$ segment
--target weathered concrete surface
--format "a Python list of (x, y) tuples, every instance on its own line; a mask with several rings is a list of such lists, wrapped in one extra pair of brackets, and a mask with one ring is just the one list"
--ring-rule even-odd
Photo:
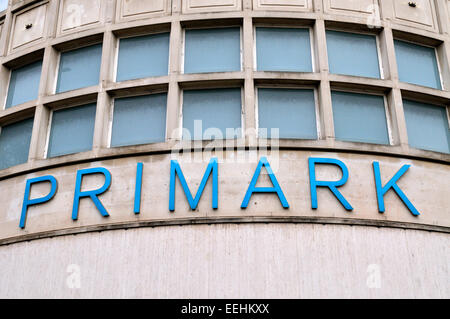
[(148, 228), (100, 232), (38, 240), (0, 247), (0, 298), (57, 298), (123, 298), (127, 297), (170, 298), (450, 298), (449, 271), (449, 255), (450, 239), (447, 234), (423, 231), (357, 226), (289, 224), (252, 224), (224, 225), (181, 226)]

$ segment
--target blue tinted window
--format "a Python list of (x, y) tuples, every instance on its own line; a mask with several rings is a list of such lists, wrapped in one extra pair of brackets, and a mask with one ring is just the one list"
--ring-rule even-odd
[(317, 139), (317, 131), (314, 92), (313, 90), (283, 89), (259, 88), (258, 93), (259, 133), (261, 137), (276, 138), (271, 132), (271, 128), (279, 128), (279, 138)]
[(400, 82), (401, 81), (434, 88), (441, 89), (440, 78), (435, 49), (401, 41), (395, 40), (395, 47)]
[(111, 146), (119, 146), (152, 143), (165, 141), (166, 117), (166, 113), (167, 95), (164, 93), (145, 96), (116, 99), (114, 105), (113, 126), (112, 131)]
[(241, 69), (240, 54), (240, 28), (219, 28), (215, 29), (185, 30), (185, 46), (184, 69), (184, 73), (222, 72), (227, 71), (238, 71)]
[(0, 169), (4, 169), (16, 165), (28, 162), (29, 150), (32, 132), (33, 122), (33, 118), (0, 127)]
[(336, 139), (344, 141), (349, 141), (382, 144), (389, 144), (389, 140), (388, 133), (386, 116), (385, 111), (384, 98), (380, 96), (342, 92), (332, 92), (332, 104)]
[[(220, 89), (194, 90), (184, 91), (183, 98), (183, 128), (189, 131), (191, 139), (210, 139), (231, 138), (240, 137), (240, 133), (235, 135), (230, 129), (241, 129), (241, 92), (240, 88), (231, 88), (229, 89)], [(189, 135), (184, 133), (183, 139), (189, 139)], [(195, 121), (201, 121), (196, 123), (201, 126), (195, 126)]]
[(60, 60), (56, 93), (63, 92), (91, 86), (98, 85), (99, 81), (102, 50), (102, 44), (86, 47), (71, 51), (61, 53)]
[(159, 34), (122, 39), (120, 41), (118, 60), (117, 81), (121, 81), (156, 76), (168, 75), (169, 47), (169, 33)]
[(33, 63), (17, 69), (11, 71), (10, 81), (9, 86), (6, 104), (6, 108), (21, 104), (29, 101), (37, 99), (38, 95), (39, 86), (42, 66), (42, 60), (37, 62)]
[(334, 31), (326, 31), (328, 54), (330, 73), (337, 74), (368, 77), (380, 78), (380, 74), (378, 54), (376, 41), (376, 37), (373, 35), (355, 34), (351, 33)]
[(309, 29), (289, 28), (256, 28), (257, 71), (285, 71), (312, 72), (312, 63), (310, 37)]
[(91, 150), (92, 148), (94, 128), (96, 109), (96, 104), (89, 104), (82, 106), (74, 107), (66, 109), (54, 111), (52, 116), (51, 131), (48, 149), (48, 157), (52, 157), (79, 152)]
[(445, 107), (431, 105), (407, 100), (403, 100), (405, 118), (407, 126), (409, 146), (416, 148), (446, 153), (450, 153), (450, 131)]

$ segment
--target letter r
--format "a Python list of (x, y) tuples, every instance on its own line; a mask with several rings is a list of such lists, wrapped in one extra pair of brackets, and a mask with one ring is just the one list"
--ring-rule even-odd
[[(346, 166), (343, 162), (336, 159), (328, 158), (309, 158), (309, 165), (311, 200), (313, 209), (317, 209), (318, 205), (317, 194), (317, 187), (328, 187), (339, 201), (343, 205), (345, 209), (349, 211), (353, 210), (352, 206), (349, 203), (344, 197), (338, 190), (337, 187), (343, 186), (347, 182), (349, 174)], [(316, 181), (315, 167), (316, 163), (323, 164), (330, 164), (338, 166), (342, 171), (342, 178), (338, 181)]]
[[(105, 168), (100, 167), (98, 168), (93, 168), (81, 170), (77, 171), (76, 183), (74, 197), (72, 215), (72, 220), (77, 220), (78, 218), (79, 202), (81, 198), (86, 197), (90, 197), (93, 202), (98, 210), (100, 211), (101, 215), (105, 217), (110, 216), (100, 201), (97, 196), (106, 192), (109, 188), (111, 184), (111, 173)], [(99, 174), (97, 173), (105, 175), (105, 181), (104, 185), (100, 188), (96, 190), (86, 191), (81, 192), (81, 187), (82, 179), (84, 175), (95, 174)]]

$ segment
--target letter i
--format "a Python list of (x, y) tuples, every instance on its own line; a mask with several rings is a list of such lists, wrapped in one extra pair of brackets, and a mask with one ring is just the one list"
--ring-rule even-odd
[(144, 163), (137, 163), (136, 180), (135, 191), (134, 208), (134, 212), (135, 214), (139, 214), (140, 212), (141, 198), (142, 182), (143, 164)]

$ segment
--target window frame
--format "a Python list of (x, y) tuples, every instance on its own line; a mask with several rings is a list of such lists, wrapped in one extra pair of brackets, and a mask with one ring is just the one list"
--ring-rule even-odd
[[(415, 41), (413, 41), (397, 37), (393, 38), (394, 43), (394, 47), (396, 63), (396, 70), (398, 75), (398, 79), (399, 83), (402, 83), (410, 85), (415, 85), (423, 87), (430, 89), (441, 91), (445, 91), (444, 84), (444, 83), (442, 75), (442, 69), (438, 53), (438, 49), (437, 46), (430, 45)], [(411, 44), (428, 48), (432, 48), (434, 51), (434, 55), (436, 59), (436, 61), (439, 77), (439, 82), (441, 89), (437, 88), (426, 86), (421, 85), (403, 81), (400, 80), (400, 71), (398, 66), (396, 49), (395, 46), (395, 41), (399, 41)]]
[(242, 133), (240, 137), (232, 138), (226, 138), (224, 135), (223, 141), (232, 140), (237, 140), (245, 138), (245, 100), (244, 102), (245, 94), (244, 89), (245, 89), (243, 85), (239, 86), (224, 86), (204, 87), (182, 88), (180, 90), (180, 96), (179, 100), (180, 102), (179, 113), (179, 117), (178, 124), (180, 129), (177, 138), (181, 141), (197, 142), (200, 141), (215, 141), (218, 139), (203, 139), (203, 135), (201, 140), (196, 140), (192, 138), (192, 135), (190, 140), (183, 140), (183, 132), (184, 124), (183, 126), (184, 114), (184, 91), (218, 89), (218, 90), (223, 89), (239, 88), (240, 90), (241, 99), (240, 108), (241, 108), (240, 112), (241, 126), (240, 128)]
[(102, 49), (102, 53), (100, 57), (100, 64), (99, 77), (97, 87), (100, 83), (101, 79), (101, 70), (103, 63), (103, 53), (104, 45), (103, 41), (98, 41), (100, 42), (90, 43), (84, 43), (69, 49), (59, 50), (54, 47), (53, 47), (57, 52), (56, 64), (54, 80), (52, 84), (52, 86), (53, 86), (51, 91), (53, 95), (64, 94), (68, 92), (75, 91), (83, 89), (90, 87), (95, 87), (93, 86), (84, 86), (84, 87), (72, 90), (60, 92), (56, 92), (59, 80), (59, 72), (60, 68), (61, 56), (64, 53), (69, 52), (88, 47), (94, 46), (100, 44)]
[[(239, 72), (243, 72), (244, 66), (244, 54), (243, 49), (244, 51), (243, 34), (243, 26), (240, 24), (231, 24), (229, 25), (222, 25), (216, 26), (212, 25), (208, 26), (196, 26), (182, 27), (181, 46), (180, 55), (181, 53), (180, 60), (180, 74), (185, 75), (189, 75), (211, 73), (216, 73)], [(240, 47), (240, 66), (239, 70), (232, 71), (210, 72), (205, 72), (185, 73), (185, 67), (186, 45), (186, 30), (205, 30), (214, 29), (235, 28), (239, 28), (240, 39), (239, 43)], [(170, 65), (170, 58), (169, 63)]]
[[(268, 23), (254, 23), (253, 26), (253, 72), (279, 72), (284, 73), (288, 72), (293, 73), (317, 73), (316, 60), (316, 52), (314, 42), (314, 26), (304, 26), (287, 24), (287, 25), (280, 24), (272, 25)], [(312, 70), (311, 72), (297, 71), (264, 71), (258, 70), (257, 58), (257, 50), (256, 29), (259, 28), (272, 28), (289, 29), (289, 28), (296, 29), (308, 29), (309, 33)]]
[[(314, 97), (315, 114), (316, 120), (316, 127), (317, 139), (307, 139), (287, 138), (283, 138), (281, 137), (278, 139), (283, 140), (310, 141), (318, 141), (323, 139), (323, 133), (321, 129), (322, 125), (321, 124), (320, 108), (318, 88), (316, 86), (300, 85), (284, 85), (280, 86), (267, 84), (262, 84), (258, 85), (255, 85), (255, 123), (256, 135), (257, 139), (264, 138), (260, 136), (259, 113), (259, 89), (262, 88), (279, 89), (283, 89), (312, 90)], [(265, 138), (270, 140), (271, 138)]]
[[(385, 71), (384, 71), (382, 58), (380, 37), (379, 33), (369, 32), (371, 31), (357, 30), (351, 30), (342, 28), (334, 27), (325, 27), (325, 40), (326, 44), (324, 49), (327, 53), (327, 58), (328, 72), (330, 75), (345, 76), (360, 77), (373, 79), (380, 80), (387, 80), (385, 75)], [(376, 78), (359, 76), (344, 74), (336, 74), (330, 72), (329, 58), (328, 45), (328, 40), (326, 34), (327, 31), (332, 31), (353, 34), (358, 34), (363, 35), (374, 36), (376, 41), (376, 46), (378, 62), (378, 67), (380, 75), (380, 78)]]
[[(53, 158), (73, 155), (86, 152), (90, 152), (94, 149), (92, 149), (85, 151), (66, 154), (60, 155), (53, 157), (48, 157), (48, 152), (52, 127), (53, 116), (54, 112), (67, 109), (80, 107), (91, 104), (96, 104), (96, 115), (97, 117), (98, 102), (97, 98), (95, 99), (84, 100), (75, 104), (65, 105), (60, 106), (56, 107), (50, 107), (43, 105), (49, 109), (49, 115), (48, 122), (46, 126), (46, 138), (44, 150), (44, 159), (49, 160)], [(94, 142), (94, 140), (96, 121), (94, 117), (94, 129), (92, 138)]]
[[(28, 154), (27, 161), (7, 167), (2, 169), (0, 167), (0, 171), (6, 170), (20, 165), (24, 165), (28, 163), (29, 163), (30, 155), (30, 151), (32, 146), (33, 132), (33, 131), (35, 127), (35, 121), (36, 115), (34, 111), (33, 114), (23, 115), (19, 116), (16, 118), (8, 121), (2, 122), (0, 124), (0, 135), (1, 137), (3, 127), (5, 126), (12, 125), (28, 120), (32, 120), (32, 124), (30, 137), (30, 141), (28, 149)], [(19, 114), (21, 113), (20, 111)]]
[[(171, 56), (170, 52), (171, 50), (170, 46), (171, 36), (171, 30), (164, 31), (160, 30), (155, 30), (153, 31), (147, 32), (144, 34), (133, 34), (120, 36), (116, 36), (115, 41), (114, 55), (113, 64), (113, 69), (112, 78), (114, 83), (120, 83), (129, 81), (133, 81), (151, 78), (154, 78), (167, 76), (170, 74)], [(166, 32), (169, 36), (169, 45), (168, 56), (167, 75), (155, 76), (148, 77), (136, 79), (132, 79), (121, 81), (117, 81), (117, 76), (118, 66), (120, 47), (120, 40), (124, 39), (141, 37), (154, 35), (161, 34), (165, 34)]]
[[(5, 95), (1, 105), (0, 103), (0, 111), (5, 110), (7, 110), (6, 105), (7, 103), (10, 86), (12, 74), (13, 71), (40, 61), (41, 61), (41, 70), (38, 87), (38, 94), (36, 98), (34, 99), (20, 104), (14, 105), (8, 108), (13, 108), (19, 106), (23, 104), (30, 103), (39, 99), (39, 89), (41, 85), (42, 80), (43, 62), (43, 55), (41, 58), (25, 64), (19, 64), (21, 65), (15, 68), (9, 68), (5, 65), (2, 66), (8, 69), (8, 78), (5, 89)], [(56, 85), (55, 83), (55, 87), (56, 89)]]
[(150, 145), (168, 142), (168, 123), (169, 115), (168, 102), (166, 102), (166, 113), (165, 126), (164, 141), (158, 142), (140, 144), (136, 144), (119, 146), (111, 146), (112, 140), (112, 135), (114, 116), (115, 100), (123, 98), (130, 98), (143, 96), (147, 96), (157, 94), (165, 94), (168, 98), (168, 90), (160, 90), (162, 91), (156, 90), (158, 91), (145, 92), (137, 94), (128, 95), (122, 96), (116, 96), (111, 98), (109, 111), (108, 114), (108, 124), (107, 139), (107, 143), (106, 148), (111, 149), (125, 147), (135, 147), (145, 145)]
[(388, 143), (386, 144), (373, 143), (367, 142), (347, 141), (338, 139), (336, 136), (334, 121), (334, 110), (333, 103), (331, 103), (331, 107), (333, 120), (333, 127), (334, 129), (333, 134), (336, 141), (346, 143), (358, 143), (374, 145), (379, 146), (395, 146), (394, 139), (393, 129), (392, 116), (390, 109), (389, 101), (387, 95), (388, 94), (373, 92), (367, 92), (359, 90), (352, 88), (347, 89), (335, 88), (331, 87), (330, 94), (332, 94), (332, 92), (336, 92), (351, 93), (363, 95), (382, 96), (383, 98), (385, 114), (386, 126), (387, 129)]
[(450, 155), (450, 153), (447, 153), (429, 149), (418, 148), (411, 145), (410, 143), (410, 139), (408, 131), (408, 126), (406, 121), (406, 117), (404, 107), (404, 102), (405, 100), (421, 104), (430, 105), (434, 106), (435, 107), (439, 107), (444, 108), (444, 112), (447, 118), (444, 122), (447, 123), (447, 130), (450, 130), (450, 105), (440, 104), (436, 103), (432, 101), (426, 101), (419, 99), (411, 98), (408, 96), (402, 96), (402, 111), (404, 115), (405, 122), (406, 132), (408, 143), (408, 148), (411, 150), (423, 152), (431, 152), (441, 154)]

